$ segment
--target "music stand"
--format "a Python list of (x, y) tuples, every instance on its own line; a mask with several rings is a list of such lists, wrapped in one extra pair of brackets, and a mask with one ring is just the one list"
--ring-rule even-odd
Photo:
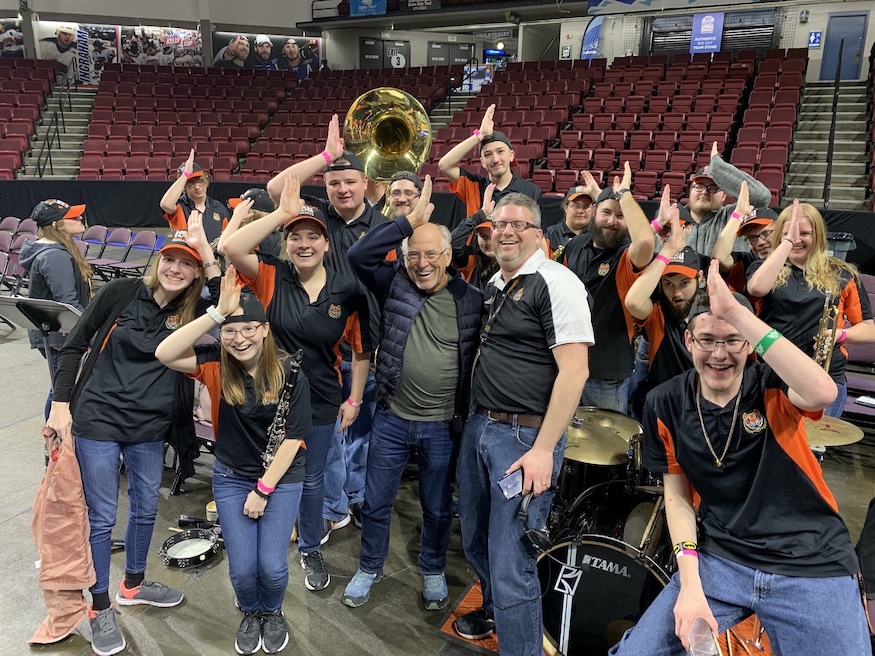
[(0, 315), (20, 326), (27, 328), (34, 327), (42, 334), (46, 357), (52, 383), (54, 376), (50, 354), (49, 335), (53, 332), (70, 332), (75, 326), (81, 314), (79, 310), (70, 305), (46, 299), (39, 299), (17, 296), (0, 296)]

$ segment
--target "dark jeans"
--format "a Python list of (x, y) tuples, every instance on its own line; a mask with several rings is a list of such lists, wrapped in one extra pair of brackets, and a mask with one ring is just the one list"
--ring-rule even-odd
[[(49, 360), (52, 373), (52, 377), (50, 381), (50, 388), (47, 397), (44, 409), (44, 413), (46, 422), (49, 416), (53, 399), (53, 382), (54, 374), (57, 369), (59, 354), (59, 350), (51, 348), (49, 352)], [(45, 359), (46, 355), (41, 349), (40, 352)]]
[(338, 424), (336, 423), (314, 426), (309, 434), (304, 439), (306, 446), (305, 475), (300, 506), (299, 529), (299, 549), (301, 553), (308, 553), (318, 550), (323, 536), (323, 506), (325, 497), (324, 474), (327, 454), (335, 434)]
[(402, 419), (388, 410), (384, 403), (380, 403), (374, 418), (369, 448), (364, 505), (362, 509), (362, 540), (360, 567), (364, 572), (375, 573), (381, 571), (389, 550), (390, 526), (391, 513), (404, 468), (409, 459), (411, 446), (417, 447), (419, 458), (419, 493), (423, 516), (419, 565), (424, 574), (439, 574), (445, 570), (446, 555), (452, 524), (451, 468), (454, 452), (448, 421), (414, 421)]

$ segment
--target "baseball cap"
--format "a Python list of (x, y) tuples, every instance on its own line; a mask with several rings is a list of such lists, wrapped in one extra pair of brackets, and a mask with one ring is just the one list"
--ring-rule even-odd
[[(364, 173), (365, 171), (363, 164), (357, 155), (350, 151), (345, 150), (340, 158), (326, 167), (326, 172), (344, 170), (355, 170)], [(346, 160), (349, 163), (338, 163), (340, 159)]]
[(62, 219), (71, 219), (80, 217), (85, 211), (85, 204), (72, 206), (62, 200), (50, 199), (41, 202), (35, 207), (31, 214), (30, 218), (35, 221), (38, 227), (44, 227), (49, 226)]
[(164, 244), (159, 252), (162, 253), (172, 250), (180, 250), (189, 254), (201, 263), (201, 257), (199, 253), (185, 242), (186, 231), (182, 230), (169, 232), (165, 239)]
[(399, 171), (391, 176), (390, 183), (402, 180), (406, 180), (414, 184), (420, 192), (422, 189), (422, 182), (418, 175), (410, 171)]
[(489, 136), (484, 138), (481, 142), (479, 148), (479, 152), (482, 152), (483, 148), (487, 145), (494, 142), (500, 142), (506, 144), (508, 148), (513, 149), (510, 141), (506, 134), (500, 131), (495, 131)]
[(291, 219), (284, 227), (285, 232), (291, 230), (295, 224), (305, 220), (317, 223), (321, 228), (323, 234), (327, 237), (328, 233), (324, 215), (318, 208), (308, 205), (303, 205), (297, 216)]
[(701, 260), (699, 255), (692, 247), (687, 246), (672, 257), (670, 262), (666, 267), (662, 276), (676, 274), (680, 274), (689, 278), (694, 278), (698, 275), (699, 269), (699, 265)]
[(708, 171), (708, 167), (707, 166), (697, 170), (691, 175), (690, 180), (692, 182), (700, 182), (700, 180), (708, 180), (712, 184), (714, 184), (714, 180), (710, 175)]
[(751, 227), (757, 225), (767, 226), (768, 225), (778, 218), (777, 213), (769, 208), (755, 208), (747, 220), (743, 221), (737, 232), (737, 236), (741, 237), (746, 230)]
[[(703, 293), (698, 295), (691, 307), (687, 317), (688, 322), (700, 314), (706, 313), (710, 313), (710, 299), (708, 295)], [(743, 295), (737, 292), (732, 292), (732, 294), (739, 303), (751, 312), (755, 312), (749, 300)]]
[(256, 321), (265, 324), (268, 320), (264, 306), (253, 293), (241, 293), (239, 304), (239, 308), (243, 310), (243, 314), (227, 316), (224, 323), (232, 323)]
[(260, 45), (265, 43), (273, 45), (269, 37), (265, 34), (261, 34), (256, 37), (255, 42), (256, 45)]
[(253, 204), (251, 209), (266, 212), (273, 212), (276, 208), (275, 204), (266, 190), (258, 188), (251, 188), (245, 192), (238, 198), (232, 198), (228, 200), (228, 204), (232, 209), (237, 207), (242, 200), (252, 200)]
[(581, 186), (572, 186), (567, 192), (564, 199), (566, 203), (570, 202), (576, 199), (581, 196), (585, 196), (591, 200), (593, 200), (590, 194), (587, 192), (585, 187)]
[(490, 231), (493, 229), (493, 225), (491, 221), (487, 220), (476, 225), (471, 231), (468, 238), (466, 243), (469, 245), (473, 242), (477, 233), (481, 229), (489, 229)]
[[(203, 173), (202, 167), (196, 163), (193, 163), (193, 169), (191, 175), (188, 177), (191, 178), (201, 176)], [(178, 175), (182, 175), (185, 167), (185, 163), (184, 163), (178, 167), (177, 171)]]

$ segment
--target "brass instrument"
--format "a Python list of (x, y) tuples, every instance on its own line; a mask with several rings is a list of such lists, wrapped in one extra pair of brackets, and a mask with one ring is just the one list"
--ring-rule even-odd
[(426, 111), (418, 100), (408, 93), (395, 88), (381, 87), (364, 93), (355, 100), (348, 111), (344, 122), (343, 135), (346, 149), (354, 153), (362, 160), (367, 177), (386, 183), (394, 173), (401, 171), (417, 172), (428, 157), (432, 141), (430, 120)]
[(825, 371), (829, 371), (833, 352), (835, 345), (835, 338), (838, 327), (838, 305), (833, 303), (833, 295), (831, 291), (826, 291), (823, 310), (814, 341), (814, 359)]
[(557, 262), (561, 261), (566, 245), (564, 244), (556, 248), (551, 257), (552, 260)]

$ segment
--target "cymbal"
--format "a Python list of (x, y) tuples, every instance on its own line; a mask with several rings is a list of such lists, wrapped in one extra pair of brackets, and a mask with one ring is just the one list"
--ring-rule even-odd
[(808, 444), (829, 447), (844, 446), (859, 442), (863, 437), (863, 431), (855, 425), (840, 419), (824, 416), (820, 421), (816, 422), (806, 418), (805, 421)]
[(573, 461), (596, 465), (619, 465), (628, 461), (628, 441), (613, 431), (599, 426), (588, 425), (581, 427), (570, 427), (567, 432), (567, 439), (564, 457)]
[(571, 427), (596, 426), (609, 430), (624, 437), (627, 441), (633, 436), (641, 433), (642, 429), (639, 423), (632, 418), (615, 411), (589, 406), (579, 406), (575, 412)]

